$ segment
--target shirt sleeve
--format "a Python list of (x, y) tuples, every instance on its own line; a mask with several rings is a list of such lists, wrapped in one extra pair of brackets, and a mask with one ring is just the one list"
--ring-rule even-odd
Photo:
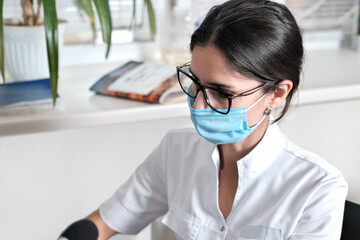
[(120, 233), (129, 234), (136, 234), (148, 225), (151, 221), (167, 212), (168, 208), (167, 198), (166, 171), (166, 153), (167, 149), (166, 145), (166, 135), (161, 143), (136, 170), (130, 178), (121, 186), (117, 190), (111, 197), (100, 206), (100, 215), (103, 221), (112, 229)]
[(301, 217), (294, 230), (290, 240), (339, 240), (341, 235), (343, 217), (345, 201), (348, 189), (347, 183), (341, 175), (340, 177), (327, 180), (313, 195), (309, 200), (305, 208)]

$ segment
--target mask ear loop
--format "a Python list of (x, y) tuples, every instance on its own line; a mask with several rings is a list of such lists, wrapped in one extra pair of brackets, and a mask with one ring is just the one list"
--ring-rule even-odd
[[(253, 127), (255, 127), (261, 124), (264, 119), (271, 113), (272, 109), (270, 108), (269, 108), (264, 112), (264, 116), (260, 119), (261, 120), (254, 125), (250, 127), (252, 128)], [(266, 93), (253, 104), (248, 108), (245, 110), (244, 111), (246, 112), (256, 105), (259, 102), (269, 93)]]
[(244, 111), (246, 112), (252, 108), (264, 98), (268, 93), (266, 93), (254, 103), (249, 107), (245, 110)]
[(271, 114), (272, 110), (272, 108), (267, 108), (269, 109), (265, 110), (264, 115), (260, 120), (259, 122), (254, 125), (255, 126), (260, 125), (265, 118)]
[(254, 127), (260, 125), (265, 118), (270, 115), (273, 109), (269, 107), (264, 111), (264, 115), (260, 120), (260, 121), (253, 126), (251, 127)]

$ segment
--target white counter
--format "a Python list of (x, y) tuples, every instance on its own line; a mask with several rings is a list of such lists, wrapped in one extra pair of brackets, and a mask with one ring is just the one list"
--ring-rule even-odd
[[(14, 135), (90, 127), (129, 122), (189, 116), (186, 103), (180, 103), (167, 105), (151, 104), (105, 96), (97, 95), (89, 90), (90, 86), (106, 73), (121, 65), (121, 61), (112, 61), (108, 63), (104, 62), (96, 64), (69, 66), (62, 66), (60, 70), (59, 87), (60, 100), (55, 110), (39, 113), (4, 116), (0, 116), (0, 136), (9, 136)], [(353, 99), (360, 98), (360, 67), (360, 54), (349, 50), (320, 50), (307, 53), (304, 66), (304, 81), (301, 85), (297, 103), (300, 105)]]
[(186, 115), (188, 111), (186, 107), (185, 103), (166, 105), (152, 104), (117, 98), (107, 96), (97, 95), (89, 89), (101, 76), (117, 67), (122, 63), (109, 63), (103, 64), (70, 67), (68, 66), (63, 67), (60, 73), (59, 84), (59, 91), (60, 99), (54, 111), (49, 110), (38, 113), (10, 115), (0, 117), (0, 136), (6, 136), (19, 134), (61, 130), (105, 125), (110, 124), (174, 117)]

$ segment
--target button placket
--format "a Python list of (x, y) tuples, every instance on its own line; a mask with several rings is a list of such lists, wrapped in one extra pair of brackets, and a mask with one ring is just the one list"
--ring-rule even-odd
[(221, 232), (219, 236), (219, 239), (224, 240), (225, 240), (227, 236), (227, 232), (228, 228), (225, 224), (221, 225), (219, 227), (220, 232)]
[(229, 215), (225, 220), (228, 225), (230, 220), (231, 223), (231, 218), (232, 220), (234, 213), (236, 217), (236, 211), (239, 206), (239, 203), (242, 191), (244, 187), (244, 181), (245, 183), (244, 174), (244, 167), (242, 163), (243, 162), (238, 162), (238, 185), (234, 199), (233, 203), (232, 208)]

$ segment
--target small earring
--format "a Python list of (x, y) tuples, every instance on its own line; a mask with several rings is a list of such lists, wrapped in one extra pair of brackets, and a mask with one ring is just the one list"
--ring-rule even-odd
[(272, 108), (267, 108), (269, 109), (265, 110), (265, 115), (270, 115), (272, 111)]

